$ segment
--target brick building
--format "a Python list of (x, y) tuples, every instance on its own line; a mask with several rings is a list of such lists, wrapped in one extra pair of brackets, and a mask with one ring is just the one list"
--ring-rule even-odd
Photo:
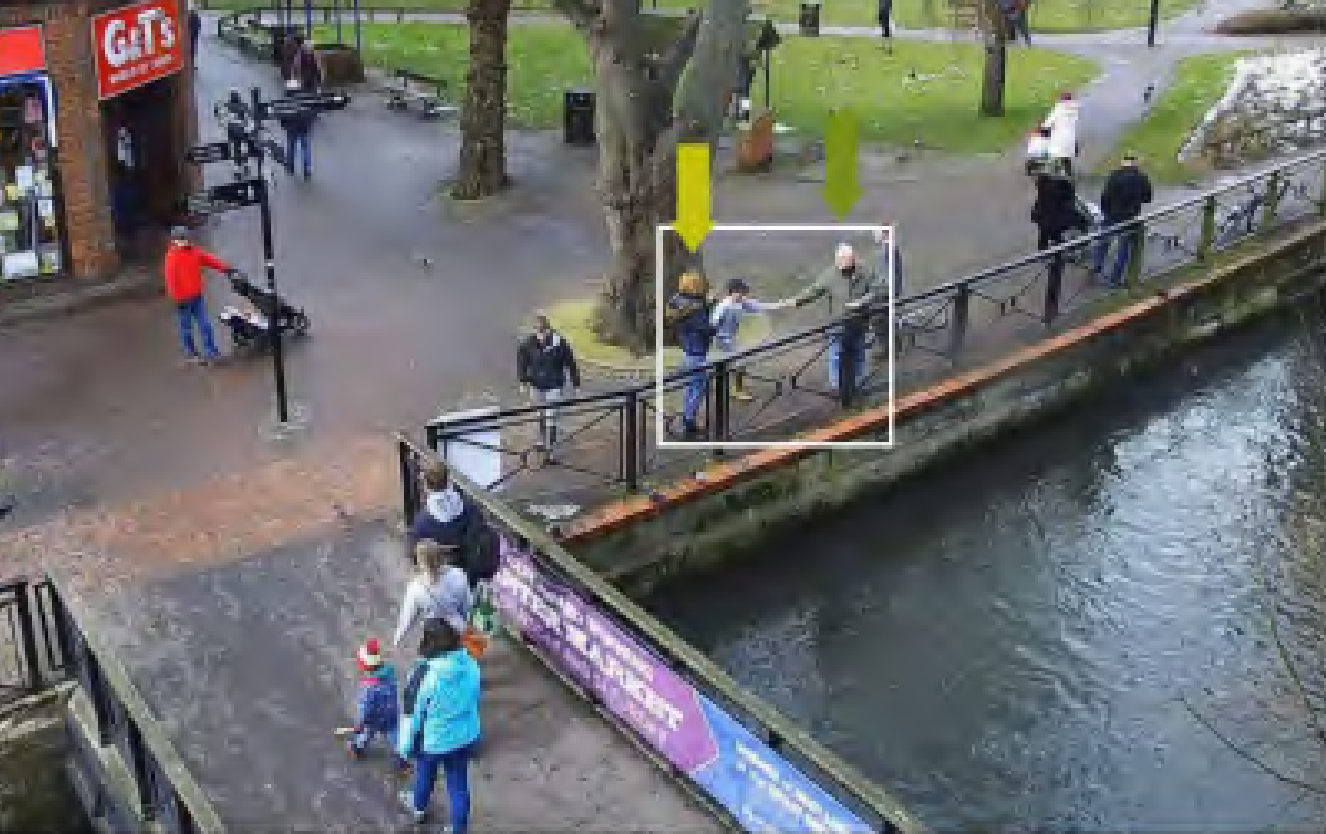
[(178, 199), (198, 185), (198, 171), (184, 161), (184, 153), (197, 135), (186, 0), (95, 0), (16, 3), (0, 1), (0, 208), (0, 301), (71, 288), (69, 284), (111, 278), (128, 260), (152, 255), (164, 229), (175, 219)]

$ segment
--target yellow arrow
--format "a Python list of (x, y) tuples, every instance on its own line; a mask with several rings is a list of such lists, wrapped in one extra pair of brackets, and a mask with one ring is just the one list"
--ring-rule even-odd
[(678, 146), (677, 161), (677, 219), (674, 225), (675, 229), (688, 249), (696, 253), (712, 228), (710, 184), (710, 147), (704, 143), (683, 143)]

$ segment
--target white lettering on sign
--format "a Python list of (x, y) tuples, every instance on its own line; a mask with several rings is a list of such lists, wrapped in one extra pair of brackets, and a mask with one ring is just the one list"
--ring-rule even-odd
[(170, 49), (175, 45), (176, 37), (174, 22), (162, 8), (151, 8), (137, 14), (137, 26), (131, 26), (124, 20), (113, 20), (106, 26), (101, 47), (106, 60), (111, 67), (120, 68), (131, 62), (155, 56), (161, 51)]

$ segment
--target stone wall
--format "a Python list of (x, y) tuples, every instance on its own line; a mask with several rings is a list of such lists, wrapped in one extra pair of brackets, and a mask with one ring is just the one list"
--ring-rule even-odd
[[(644, 596), (662, 583), (733, 561), (758, 557), (760, 544), (785, 529), (887, 487), (914, 472), (1053, 413), (1089, 393), (1106, 388), (1137, 369), (1271, 309), (1316, 292), (1326, 283), (1326, 223), (1316, 223), (1208, 268), (1203, 275), (1180, 276), (1165, 291), (1153, 289), (1083, 327), (1057, 336), (984, 368), (958, 376), (934, 388), (904, 397), (896, 405), (896, 448), (886, 451), (781, 449), (759, 452), (706, 471), (703, 478), (675, 484), (652, 497), (626, 500), (607, 507), (569, 529), (562, 538), (573, 552), (633, 596)], [(856, 415), (808, 435), (815, 440), (875, 439), (887, 435), (888, 409), (879, 408)]]
[(0, 831), (23, 832), (57, 831), (78, 834), (91, 830), (64, 772), (63, 763), (68, 747), (63, 714), (63, 700), (65, 693), (63, 688), (0, 709)]

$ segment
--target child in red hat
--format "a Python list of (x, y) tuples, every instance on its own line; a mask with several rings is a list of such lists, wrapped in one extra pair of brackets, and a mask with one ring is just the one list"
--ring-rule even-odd
[(395, 747), (399, 721), (398, 685), (393, 667), (382, 659), (378, 639), (370, 638), (359, 650), (357, 656), (359, 667), (362, 673), (359, 684), (360, 688), (357, 703), (356, 722), (347, 745), (350, 755), (355, 758), (361, 758), (376, 734), (388, 735), (388, 745)]

